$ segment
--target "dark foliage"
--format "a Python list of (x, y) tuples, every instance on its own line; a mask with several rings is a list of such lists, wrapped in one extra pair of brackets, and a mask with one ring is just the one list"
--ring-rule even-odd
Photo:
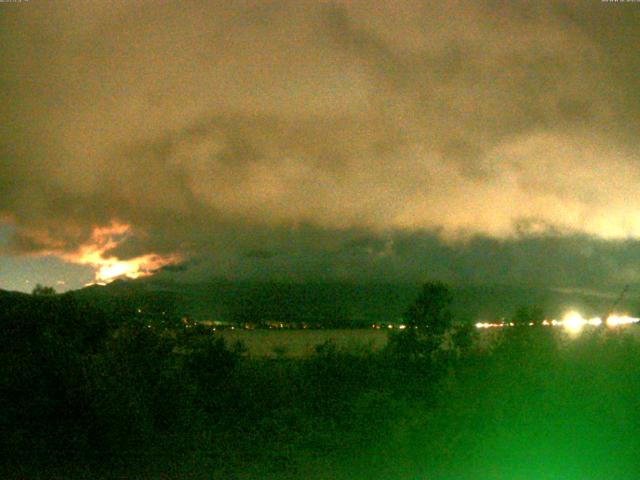
[[(226, 468), (245, 464), (260, 465), (275, 474), (295, 468), (293, 464), (317, 451), (340, 456), (371, 442), (370, 436), (387, 430), (394, 416), (383, 413), (409, 394), (417, 395), (417, 390), (406, 389), (410, 375), (396, 354), (364, 352), (360, 354), (343, 352), (330, 343), (318, 346), (316, 355), (304, 360), (266, 360), (248, 358), (241, 344), (229, 347), (222, 339), (203, 332), (194, 334), (188, 327), (166, 328), (160, 316), (157, 323), (127, 307), (96, 308), (69, 294), (0, 297), (1, 362), (0, 367), (1, 450), (6, 455), (3, 462), (7, 471), (62, 471), (78, 464), (97, 475), (108, 467), (113, 474), (175, 467), (196, 453), (205, 464), (223, 458)], [(425, 375), (419, 395), (429, 396), (434, 388), (433, 377)]]
[(35, 288), (33, 289), (32, 293), (34, 296), (37, 295), (55, 295), (56, 293), (54, 287), (44, 286), (40, 284), (37, 284)]
[[(637, 390), (640, 386), (640, 353), (634, 339), (595, 330), (565, 346), (550, 329), (538, 326), (507, 329), (491, 350), (475, 349), (466, 343), (471, 337), (467, 329), (448, 330), (455, 338), (456, 350), (441, 350), (434, 342), (445, 334), (423, 334), (420, 329), (408, 329), (393, 338), (384, 352), (345, 352), (330, 342), (319, 345), (314, 356), (294, 360), (283, 355), (269, 359), (250, 358), (241, 345), (229, 345), (209, 332), (194, 333), (186, 327), (172, 328), (123, 308), (122, 317), (112, 318), (114, 309), (97, 309), (69, 295), (0, 295), (0, 451), (3, 455), (0, 471), (3, 478), (259, 479), (440, 478), (544, 478), (548, 465), (568, 475), (548, 478), (589, 478), (579, 473), (612, 471), (625, 480), (637, 465), (630, 454), (637, 444)], [(614, 456), (625, 469), (603, 459), (601, 464), (577, 464), (575, 458), (556, 453), (562, 445), (576, 443), (599, 459), (605, 451)], [(447, 294), (439, 288), (425, 291), (443, 301), (436, 304), (445, 309)], [(426, 304), (424, 295), (416, 303)]]
[(453, 301), (453, 296), (449, 288), (444, 284), (440, 282), (427, 282), (423, 286), (415, 301), (403, 315), (405, 323), (410, 329), (416, 327), (433, 335), (443, 334), (451, 325), (453, 317), (451, 310), (451, 306)]

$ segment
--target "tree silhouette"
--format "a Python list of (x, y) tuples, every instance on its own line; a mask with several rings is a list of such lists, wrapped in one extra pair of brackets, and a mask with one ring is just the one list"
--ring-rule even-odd
[(32, 295), (37, 296), (51, 296), (56, 294), (55, 288), (47, 286), (44, 286), (38, 283), (32, 292)]
[(451, 325), (453, 317), (450, 308), (451, 304), (453, 300), (453, 296), (448, 286), (441, 282), (428, 282), (423, 285), (418, 296), (415, 301), (407, 310), (403, 316), (406, 325), (410, 328), (417, 328), (424, 331), (425, 334), (442, 335)]
[(389, 338), (388, 351), (398, 358), (411, 361), (422, 359), (432, 359), (434, 353), (441, 345), (445, 332), (451, 328), (453, 318), (450, 308), (453, 298), (449, 288), (441, 282), (427, 282), (422, 287), (414, 303), (410, 305), (403, 315), (403, 318), (406, 328), (397, 333), (393, 333)]

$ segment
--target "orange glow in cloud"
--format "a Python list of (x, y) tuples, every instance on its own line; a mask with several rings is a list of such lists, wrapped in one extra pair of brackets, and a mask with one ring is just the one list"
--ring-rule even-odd
[(96, 227), (92, 234), (90, 242), (82, 246), (75, 252), (63, 255), (64, 259), (71, 262), (91, 266), (96, 269), (95, 278), (91, 284), (105, 284), (119, 278), (129, 278), (134, 279), (150, 275), (156, 270), (164, 266), (181, 261), (178, 255), (163, 256), (151, 253), (125, 260), (121, 260), (114, 256), (105, 256), (106, 252), (114, 248), (124, 241), (130, 230), (130, 225), (114, 222), (109, 227)]

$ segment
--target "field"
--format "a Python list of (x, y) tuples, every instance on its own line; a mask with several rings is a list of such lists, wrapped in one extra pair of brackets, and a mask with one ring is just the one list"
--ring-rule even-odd
[(367, 329), (357, 329), (353, 330), (341, 329), (313, 330), (247, 330), (237, 329), (233, 330), (227, 329), (216, 333), (216, 337), (222, 337), (230, 345), (239, 341), (243, 343), (251, 356), (260, 357), (303, 357), (313, 354), (317, 346), (329, 341), (340, 350), (355, 353), (368, 350), (377, 351), (386, 345), (388, 338), (388, 332), (383, 330)]
[[(214, 336), (224, 339), (229, 346), (239, 341), (245, 346), (249, 355), (258, 358), (280, 358), (284, 357), (299, 358), (314, 354), (317, 346), (329, 341), (340, 351), (356, 354), (368, 351), (380, 351), (387, 343), (390, 335), (393, 331), (382, 329), (326, 329), (322, 330), (268, 329), (247, 330), (239, 329), (229, 329), (217, 331)], [(483, 329), (476, 332), (476, 345), (481, 348), (490, 348), (506, 332), (498, 329)], [(580, 338), (582, 334), (588, 335), (594, 332), (592, 327), (587, 327), (584, 332), (575, 334), (568, 333), (561, 328), (551, 327), (544, 327), (554, 329), (560, 347), (567, 347)], [(626, 326), (618, 329), (618, 334), (627, 337), (632, 337), (640, 341), (640, 326)]]

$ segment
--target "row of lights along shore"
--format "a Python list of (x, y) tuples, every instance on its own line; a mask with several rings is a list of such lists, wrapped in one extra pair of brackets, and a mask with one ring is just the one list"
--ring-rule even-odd
[[(610, 328), (639, 323), (640, 319), (626, 315), (609, 315), (604, 322), (600, 317), (595, 317), (588, 319), (584, 318), (581, 314), (575, 311), (570, 311), (560, 320), (544, 320), (540, 323), (542, 326), (563, 327), (572, 332), (577, 332), (588, 326), (598, 327), (604, 324)], [(516, 324), (512, 322), (479, 322), (474, 325), (479, 329), (502, 328), (514, 327)], [(534, 326), (534, 322), (529, 322), (528, 326)]]

